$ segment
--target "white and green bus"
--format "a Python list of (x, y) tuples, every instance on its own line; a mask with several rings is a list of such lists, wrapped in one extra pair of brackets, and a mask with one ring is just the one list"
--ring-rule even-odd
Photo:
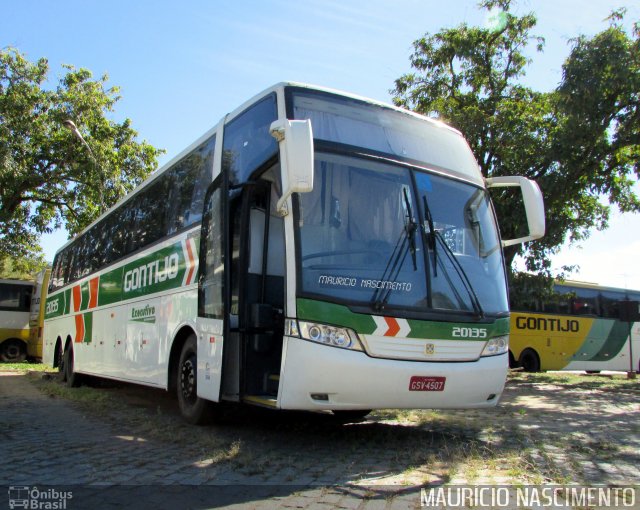
[[(56, 254), (45, 312), (45, 361), (58, 367), (71, 386), (84, 374), (132, 382), (176, 391), (183, 416), (193, 423), (204, 421), (220, 401), (242, 402), (282, 409), (329, 410), (349, 416), (364, 415), (373, 408), (464, 408), (494, 406), (502, 393), (508, 366), (509, 313), (502, 245), (538, 238), (545, 232), (542, 199), (537, 184), (520, 177), (484, 179), (467, 143), (459, 132), (439, 122), (390, 106), (348, 94), (287, 82), (267, 90), (222, 119), (217, 126), (157, 172)], [(520, 186), (527, 215), (528, 237), (501, 242), (487, 187)]]

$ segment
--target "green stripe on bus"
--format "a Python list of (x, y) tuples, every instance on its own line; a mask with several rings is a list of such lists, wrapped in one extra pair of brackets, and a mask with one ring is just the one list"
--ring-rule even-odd
[[(510, 323), (508, 318), (499, 318), (493, 323), (481, 324), (412, 320), (406, 320), (411, 329), (408, 338), (429, 338), (477, 341), (481, 339), (509, 334)], [(373, 334), (378, 326), (371, 315), (354, 313), (345, 306), (321, 301), (299, 298), (297, 302), (298, 319), (347, 327), (361, 334)], [(468, 336), (454, 336), (454, 329), (461, 329), (466, 331), (470, 329), (486, 329), (486, 337)]]
[[(487, 324), (462, 323), (452, 322), (421, 321), (417, 320), (407, 320), (411, 328), (411, 333), (407, 336), (410, 338), (428, 338), (464, 340), (476, 341), (509, 334), (510, 324), (508, 318), (495, 319), (495, 322)], [(471, 330), (486, 330), (486, 337), (470, 336), (454, 336), (454, 327), (468, 333)]]
[[(180, 288), (183, 282), (187, 268), (187, 260), (184, 253), (182, 241), (178, 241), (146, 255), (142, 257), (133, 259), (123, 266), (104, 273), (99, 276), (97, 306), (116, 304), (122, 301)], [(71, 313), (71, 286), (53, 296), (48, 298), (45, 319), (50, 319)], [(81, 310), (87, 310), (90, 302), (90, 286), (88, 280), (80, 284), (82, 303)], [(195, 238), (196, 254), (199, 246), (199, 238)], [(190, 281), (198, 281), (195, 276)]]
[(597, 319), (592, 322), (591, 326), (584, 340), (578, 349), (573, 355), (571, 359), (574, 361), (590, 361), (601, 351), (611, 331), (614, 321)]
[(64, 291), (63, 296), (63, 314), (66, 315), (70, 313), (71, 309), (71, 288), (69, 288)]
[(89, 303), (90, 296), (89, 287), (89, 283), (90, 282), (86, 281), (82, 283), (80, 288), (81, 292), (81, 306), (80, 310), (87, 310)]
[(629, 332), (629, 327), (628, 323), (617, 321), (612, 321), (613, 323), (608, 335), (605, 337), (605, 341), (601, 348), (589, 361), (607, 361), (618, 355), (626, 342)]
[(297, 301), (297, 310), (298, 318), (304, 320), (342, 326), (350, 328), (359, 333), (366, 334), (371, 334), (376, 328), (376, 323), (370, 315), (352, 313), (346, 306), (321, 301), (299, 298)]
[(119, 268), (104, 274), (100, 276), (98, 298), (98, 306), (108, 305), (119, 302), (121, 299), (123, 267)]
[(84, 314), (83, 319), (84, 317), (84, 327), (85, 331), (84, 338), (84, 343), (91, 343), (92, 339), (93, 321), (93, 312), (89, 312)]

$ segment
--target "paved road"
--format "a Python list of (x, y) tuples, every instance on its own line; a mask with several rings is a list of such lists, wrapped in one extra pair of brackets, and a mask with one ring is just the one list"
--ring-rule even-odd
[(127, 386), (93, 391), (122, 401), (122, 412), (101, 411), (42, 393), (27, 376), (0, 372), (0, 423), (5, 438), (0, 444), (0, 485), (8, 489), (0, 502), (26, 494), (24, 487), (32, 488), (31, 496), (55, 498), (71, 490), (66, 508), (223, 508), (382, 509), (420, 508), (420, 485), (431, 484), (572, 483), (622, 485), (637, 484), (640, 480), (640, 394), (637, 385), (622, 392), (588, 387), (564, 388), (537, 382), (510, 382), (500, 407), (492, 410), (439, 412), (427, 415), (428, 420), (414, 419), (410, 414), (398, 423), (379, 413), (370, 423), (344, 426), (324, 417), (256, 413), (241, 417), (235, 423), (212, 427), (193, 427), (183, 424), (175, 411), (175, 403), (162, 392)]
[[(235, 465), (211, 470), (211, 459), (202, 460), (201, 441), (185, 447), (184, 443), (141, 438), (127, 424), (104, 420), (63, 399), (46, 396), (30, 383), (27, 376), (0, 372), (0, 422), (5, 438), (0, 444), (0, 486), (36, 488), (47, 497), (47, 491), (56, 490), (52, 495), (71, 491), (73, 497), (67, 500), (65, 508), (134, 508), (138, 509), (211, 508), (240, 508), (244, 509), (297, 508), (313, 509), (346, 508), (376, 509), (389, 508), (411, 508), (419, 506), (419, 489), (394, 488), (391, 493), (385, 490), (374, 492), (358, 487), (327, 487), (310, 485), (315, 479), (295, 470), (285, 473), (280, 469), (276, 477), (268, 479), (246, 470), (237, 470)], [(150, 400), (158, 399), (162, 407), (167, 404), (163, 396), (150, 391)], [(188, 427), (197, 436), (207, 433), (207, 429)], [(8, 491), (0, 500), (0, 509), (11, 495)], [(137, 397), (127, 394), (129, 403)], [(325, 478), (328, 484), (339, 480)]]

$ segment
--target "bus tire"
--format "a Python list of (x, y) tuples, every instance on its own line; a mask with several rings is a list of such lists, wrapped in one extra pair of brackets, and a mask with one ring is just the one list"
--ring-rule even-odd
[(66, 382), (66, 375), (64, 369), (64, 352), (61, 340), (58, 340), (56, 344), (55, 353), (54, 367), (58, 368), (58, 376), (61, 382)]
[(81, 383), (81, 376), (74, 371), (74, 356), (73, 347), (70, 345), (68, 345), (64, 352), (63, 372), (63, 376), (67, 386), (70, 387), (79, 387)]
[(534, 349), (528, 348), (523, 350), (520, 356), (519, 360), (519, 364), (525, 372), (540, 372), (540, 361), (539, 357), (537, 353)]
[(191, 334), (186, 340), (182, 348), (180, 355), (177, 372), (176, 389), (180, 411), (185, 420), (190, 423), (196, 425), (202, 425), (211, 421), (213, 414), (213, 403), (197, 396), (197, 343), (195, 334)]
[(4, 362), (17, 363), (24, 361), (27, 355), (26, 346), (23, 342), (17, 339), (8, 339), (0, 345), (0, 361)]

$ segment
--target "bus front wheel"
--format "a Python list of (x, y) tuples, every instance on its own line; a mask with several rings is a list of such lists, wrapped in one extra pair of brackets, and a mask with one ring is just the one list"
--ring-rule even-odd
[(206, 424), (211, 420), (214, 404), (197, 396), (197, 344), (195, 335), (190, 335), (185, 342), (182, 348), (178, 365), (177, 382), (177, 395), (181, 413), (185, 420), (192, 424), (199, 425)]
[(534, 349), (528, 348), (521, 353), (519, 360), (519, 364), (525, 372), (540, 372), (540, 360), (538, 355)]

